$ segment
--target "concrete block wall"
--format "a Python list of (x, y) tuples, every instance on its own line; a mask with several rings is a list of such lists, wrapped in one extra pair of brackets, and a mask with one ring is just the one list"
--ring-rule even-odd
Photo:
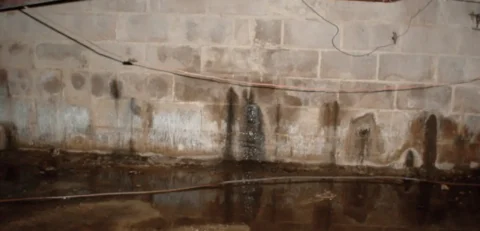
[[(341, 50), (362, 55), (378, 46), (391, 43), (392, 34), (409, 30), (396, 44), (363, 57), (354, 57), (343, 54), (332, 47), (331, 41), (336, 31), (334, 27), (319, 18), (299, 0), (92, 0), (26, 10), (66, 33), (90, 40), (98, 51), (110, 54), (123, 60), (134, 59), (140, 64), (155, 68), (173, 69), (218, 76), (227, 79), (323, 89), (330, 92), (304, 92), (244, 87), (183, 77), (133, 66), (125, 66), (96, 54), (56, 33), (19, 12), (0, 12), (0, 121), (11, 126), (19, 147), (36, 148), (56, 147), (76, 151), (131, 152), (190, 158), (229, 158), (328, 164), (403, 167), (406, 159), (413, 159), (415, 166), (435, 166), (442, 169), (458, 167), (477, 167), (480, 162), (480, 104), (476, 101), (480, 94), (479, 82), (450, 85), (455, 82), (468, 81), (480, 77), (480, 32), (471, 29), (474, 25), (468, 13), (480, 11), (480, 4), (454, 1), (435, 0), (409, 24), (410, 18), (427, 4), (428, 0), (404, 0), (393, 3), (378, 3), (326, 0), (309, 0), (313, 7), (339, 27), (340, 31), (334, 41)], [(412, 87), (426, 87), (418, 90), (404, 90)]]

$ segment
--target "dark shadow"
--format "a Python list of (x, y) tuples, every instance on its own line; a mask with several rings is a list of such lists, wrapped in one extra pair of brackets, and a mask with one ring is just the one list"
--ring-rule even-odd
[(236, 112), (235, 108), (238, 103), (238, 97), (237, 95), (232, 88), (230, 88), (227, 93), (227, 107), (226, 105), (227, 114), (225, 120), (227, 125), (226, 127), (226, 131), (225, 146), (223, 152), (223, 159), (226, 160), (233, 160), (233, 146), (232, 148), (233, 142), (233, 129), (235, 125), (235, 116)]
[(17, 140), (18, 134), (16, 126), (12, 123), (8, 123), (6, 122), (4, 123), (0, 122), (0, 126), (3, 126), (5, 130), (6, 142), (6, 150), (17, 150), (18, 148), (18, 144)]

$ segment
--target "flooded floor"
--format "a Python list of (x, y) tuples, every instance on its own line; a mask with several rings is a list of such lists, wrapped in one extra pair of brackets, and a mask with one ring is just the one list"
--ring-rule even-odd
[[(405, 182), (401, 180), (378, 181), (351, 181), (325, 180), (302, 182), (271, 182), (240, 184), (171, 193), (39, 201), (0, 203), (0, 230), (193, 230), (228, 230), (233, 231), (266, 230), (390, 231), (424, 230), (447, 231), (480, 231), (480, 187)], [(82, 154), (64, 154), (57, 156), (39, 153), (11, 152), (0, 154), (0, 199), (40, 196), (62, 196), (109, 192), (121, 192), (179, 188), (220, 182), (228, 180), (278, 176), (369, 175), (387, 175), (406, 176), (407, 172), (382, 169), (327, 167), (308, 167), (290, 164), (269, 164), (253, 162), (223, 162), (206, 164), (191, 162), (183, 162), (168, 166), (148, 166), (148, 159), (136, 156), (101, 156)], [(476, 172), (427, 173), (439, 180), (476, 183), (480, 181)], [(424, 172), (408, 172), (408, 176), (424, 176)]]

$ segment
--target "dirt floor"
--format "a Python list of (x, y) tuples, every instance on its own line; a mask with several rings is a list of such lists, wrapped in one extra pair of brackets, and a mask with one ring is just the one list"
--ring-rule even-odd
[[(248, 230), (278, 230), (383, 231), (430, 230), (440, 231), (480, 230), (480, 187), (422, 183), (415, 183), (401, 180), (367, 181), (311, 181), (304, 182), (252, 183), (220, 186), (172, 193), (112, 196), (101, 197), (0, 203), (0, 230), (174, 230), (178, 231), (223, 230), (239, 231)], [(470, 171), (436, 172), (414, 171), (362, 168), (345, 168), (330, 166), (305, 166), (289, 164), (272, 164), (249, 162), (231, 162), (205, 163), (185, 161), (153, 166), (149, 159), (137, 156), (73, 154), (52, 155), (48, 153), (18, 152), (0, 153), (0, 200), (27, 197), (50, 196), (62, 196), (110, 192), (137, 192), (146, 190), (169, 189), (216, 183), (227, 180), (277, 176), (369, 175), (412, 176), (423, 177), (427, 175), (438, 180), (458, 182), (479, 183), (478, 173)]]

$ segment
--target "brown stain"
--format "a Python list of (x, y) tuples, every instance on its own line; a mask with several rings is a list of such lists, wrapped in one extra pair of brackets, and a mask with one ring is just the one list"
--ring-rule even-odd
[(423, 146), (425, 135), (424, 137), (425, 124), (427, 113), (423, 113), (417, 117), (411, 121), (410, 120), (410, 125), (407, 134), (405, 134), (406, 138), (405, 142), (402, 145), (394, 154), (390, 159), (390, 161), (398, 160), (407, 150), (412, 149), (416, 150), (419, 154), (423, 152), (424, 144)]
[(479, 161), (480, 157), (477, 153), (480, 146), (480, 134), (472, 132), (470, 128), (448, 117), (430, 115), (425, 112), (412, 120), (407, 134), (405, 134), (406, 140), (391, 158), (391, 161), (399, 159), (402, 154), (410, 150), (415, 150), (422, 155), (424, 167), (433, 171), (435, 168), (435, 163), (450, 163), (455, 165), (458, 169), (468, 168), (471, 161)]
[(97, 96), (95, 97), (100, 97), (104, 95), (106, 86), (104, 79), (105, 76), (97, 74), (94, 74), (91, 79), (91, 89), (92, 95)]
[(62, 81), (57, 77), (53, 77), (53, 78), (43, 83), (43, 89), (47, 92), (51, 94), (56, 94), (62, 91), (64, 87), (64, 85)]
[(71, 83), (74, 89), (77, 90), (81, 90), (85, 85), (86, 81), (85, 76), (79, 73), (73, 73), (71, 77)]
[(478, 149), (480, 148), (480, 138), (479, 134), (471, 131), (471, 129), (464, 125), (457, 122), (450, 118), (438, 117), (439, 128), (438, 143), (439, 141), (437, 159), (439, 163), (447, 162), (455, 164), (455, 168), (468, 168), (471, 161), (479, 161)]
[(199, 71), (200, 67), (200, 55), (198, 50), (188, 46), (170, 47), (161, 46), (157, 48), (157, 58), (160, 62), (164, 63), (171, 59), (178, 63), (182, 66), (177, 68), (187, 71)]
[(6, 86), (8, 83), (8, 75), (6, 70), (4, 69), (0, 69), (0, 86)]
[(26, 49), (26, 45), (18, 43), (13, 43), (15, 44), (10, 45), (8, 49), (9, 53), (12, 55), (18, 54), (19, 53), (25, 49)]
[(141, 113), (142, 123), (142, 139), (145, 144), (146, 144), (148, 139), (148, 135), (149, 135), (153, 126), (153, 119), (154, 107), (150, 103), (146, 103), (146, 106), (143, 108), (142, 106), (140, 113)]
[(322, 151), (329, 154), (331, 164), (335, 164), (336, 160), (335, 155), (336, 155), (337, 147), (336, 142), (337, 144), (337, 132), (340, 121), (339, 116), (340, 111), (338, 102), (334, 101), (334, 102), (324, 104), (322, 110), (323, 112), (321, 129), (324, 129), (325, 139), (325, 143), (332, 144), (331, 150), (324, 150)]
[(282, 103), (286, 105), (293, 106), (302, 106), (302, 100), (300, 98), (295, 96), (289, 95), (285, 92), (284, 92), (282, 97), (283, 101)]
[(277, 156), (278, 156), (278, 138), (280, 130), (280, 122), (282, 118), (281, 115), (281, 105), (279, 104), (277, 104), (275, 110), (275, 145), (275, 150), (274, 155)]
[[(3, 94), (5, 96), (9, 98), (11, 97), (11, 94), (8, 82), (8, 72), (4, 69), (0, 69), (0, 96)], [(3, 91), (5, 92), (2, 93), (2, 91)]]
[(379, 127), (376, 123), (375, 118), (373, 113), (368, 113), (361, 116), (350, 121), (350, 123), (347, 135), (346, 140), (345, 152), (349, 161), (354, 161), (359, 164), (364, 164), (362, 163), (366, 160), (377, 162), (381, 161), (380, 160), (379, 156), (385, 152), (384, 143), (383, 137), (381, 135), (381, 131)]
[(236, 123), (236, 115), (237, 113), (236, 106), (239, 102), (238, 103), (239, 100), (237, 95), (232, 88), (229, 88), (227, 95), (226, 104), (227, 102), (226, 108), (227, 114), (225, 115), (226, 131), (225, 144), (223, 156), (223, 159), (228, 160), (232, 160), (233, 158), (233, 139), (234, 133), (233, 135), (235, 125)]
[(158, 98), (162, 98), (166, 96), (170, 92), (168, 88), (171, 88), (171, 83), (170, 83), (166, 80), (164, 76), (158, 75), (160, 76), (154, 75), (149, 77), (148, 83), (146, 87), (147, 94), (151, 97)]
[(121, 82), (115, 79), (114, 79), (110, 81), (109, 86), (110, 92), (110, 96), (116, 100), (120, 99), (122, 95), (122, 92), (123, 86)]
[(423, 157), (424, 165), (427, 171), (427, 178), (434, 169), (437, 156), (437, 119), (435, 115), (430, 115), (427, 120), (425, 126), (425, 132), (424, 153)]

